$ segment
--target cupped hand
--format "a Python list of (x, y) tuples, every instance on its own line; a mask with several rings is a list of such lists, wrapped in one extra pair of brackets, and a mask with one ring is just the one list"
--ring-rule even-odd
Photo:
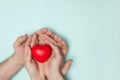
[(32, 58), (31, 51), (31, 47), (32, 47), (36, 44), (38, 44), (38, 39), (36, 34), (34, 34), (33, 36), (32, 34), (32, 38), (30, 35), (25, 45), (25, 55), (26, 53), (25, 60), (25, 66), (32, 80), (45, 80), (45, 78), (43, 70), (43, 64), (41, 63), (39, 63)]
[[(44, 36), (46, 35), (41, 35), (40, 38), (41, 38), (40, 41), (42, 44), (46, 44), (46, 43), (50, 45), (52, 48), (52, 54), (50, 58), (44, 63), (44, 72), (48, 79), (51, 80), (63, 80), (63, 77), (64, 73), (62, 72), (63, 70), (63, 68), (67, 68), (65, 69), (64, 70), (67, 70), (63, 72), (66, 72), (70, 66), (71, 65), (68, 65), (68, 63), (65, 63), (64, 65), (64, 58), (63, 53), (59, 46), (58, 46), (56, 42), (53, 42), (51, 38), (48, 38)], [(65, 66), (67, 65), (68, 66), (68, 67)], [(71, 61), (72, 63), (72, 60)]]

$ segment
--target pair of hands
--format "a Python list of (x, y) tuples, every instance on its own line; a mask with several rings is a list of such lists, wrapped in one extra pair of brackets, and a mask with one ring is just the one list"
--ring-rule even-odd
[[(24, 64), (26, 64), (23, 66), (25, 66), (32, 80), (63, 80), (63, 75), (65, 75), (69, 68), (72, 62), (72, 60), (68, 60), (66, 63), (64, 60), (66, 56), (67, 51), (67, 47), (65, 42), (58, 36), (49, 30), (45, 28), (42, 29), (36, 32), (32, 35), (29, 36), (25, 35), (18, 38), (14, 44), (15, 54), (15, 55), (19, 56), (18, 58), (21, 62), (19, 63)], [(52, 54), (50, 58), (45, 62), (43, 63), (39, 63), (32, 58), (31, 53), (31, 47), (32, 47), (36, 44), (46, 44), (46, 43), (50, 45), (51, 46), (53, 50), (52, 49)]]

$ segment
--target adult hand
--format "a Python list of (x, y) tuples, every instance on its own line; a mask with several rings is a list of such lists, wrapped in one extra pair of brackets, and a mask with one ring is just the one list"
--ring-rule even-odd
[(31, 53), (31, 49), (30, 48), (34, 46), (36, 44), (38, 44), (38, 38), (36, 34), (35, 34), (31, 37), (30, 35), (29, 38), (27, 41), (25, 47), (26, 45), (25, 49), (26, 59), (25, 57), (26, 63), (25, 61), (25, 66), (32, 80), (45, 80), (45, 78), (43, 70), (43, 64), (41, 63), (39, 63), (32, 58)]
[[(53, 49), (51, 57), (44, 63), (44, 72), (47, 77), (47, 79), (52, 80), (63, 80), (63, 77), (64, 73), (63, 72), (67, 72), (65, 71), (62, 72), (63, 69), (65, 70), (69, 70), (67, 69), (69, 68), (71, 63), (70, 62), (69, 66), (67, 62), (65, 65), (64, 63), (64, 59), (62, 50), (60, 49), (56, 42), (53, 42), (52, 39), (47, 37), (48, 36), (42, 35), (39, 37), (41, 38), (40, 41), (42, 44), (46, 44), (46, 43), (50, 45), (52, 48)], [(67, 66), (66, 68), (66, 64), (67, 64)], [(70, 60), (71, 61), (72, 63), (72, 60)]]
[(23, 67), (24, 63), (24, 58), (25, 54), (24, 53), (25, 43), (27, 39), (27, 35), (26, 34), (22, 36), (21, 36), (15, 41), (14, 46), (14, 54), (7, 59), (3, 62), (0, 64), (0, 80), (9, 80)]
[(18, 37), (18, 38), (14, 43), (13, 48), (14, 46), (14, 57), (15, 55), (16, 59), (19, 59), (15, 61), (18, 61), (22, 66), (24, 64), (24, 60), (25, 52), (24, 54), (25, 44), (27, 40), (28, 37), (25, 33), (25, 35)]
[(62, 74), (65, 75), (69, 69), (73, 61), (73, 60), (70, 59), (70, 60), (65, 61), (66, 56), (68, 51), (67, 43), (59, 36), (47, 28), (43, 28), (39, 30), (34, 33), (38, 34), (39, 38), (39, 43), (42, 44), (40, 43), (44, 41), (41, 41), (42, 36), (43, 34), (45, 38), (49, 40), (53, 43), (57, 45), (58, 45), (58, 46), (62, 52), (63, 58), (64, 59), (62, 68), (61, 69)]

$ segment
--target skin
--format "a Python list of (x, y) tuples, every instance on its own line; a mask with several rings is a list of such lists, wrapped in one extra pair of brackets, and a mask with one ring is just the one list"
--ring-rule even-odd
[[(12, 78), (24, 65), (25, 61), (25, 56), (24, 58), (25, 54), (25, 50), (24, 52), (25, 48), (25, 44), (28, 38), (28, 36), (26, 35), (22, 35), (24, 36), (21, 36), (15, 41), (14, 46), (14, 53), (11, 57), (4, 61), (5, 62), (0, 63), (0, 80), (8, 80)], [(61, 48), (62, 46), (62, 50), (65, 52), (67, 52), (67, 47), (65, 42), (58, 36), (51, 31), (46, 28), (42, 28), (44, 29), (41, 29), (35, 32), (34, 35), (36, 32), (38, 36), (39, 35), (44, 34), (51, 38), (56, 42), (57, 42), (57, 43)], [(72, 62), (73, 61), (68, 61), (66, 65), (62, 70), (63, 73), (65, 74), (67, 70), (67, 69), (70, 65)], [(34, 41), (32, 40), (33, 42), (30, 44), (33, 45), (34, 43)], [(40, 67), (42, 66), (38, 65), (40, 69), (42, 68)], [(8, 65), (10, 66), (7, 66)], [(5, 74), (6, 73), (8, 74)]]
[[(74, 61), (72, 59), (65, 61), (67, 51), (66, 51), (68, 49), (66, 48), (66, 50), (63, 49), (65, 48), (63, 47), (68, 47), (66, 46), (62, 47), (59, 45), (58, 44), (58, 43), (53, 41), (53, 39), (45, 35), (42, 36), (39, 37), (41, 37), (41, 41), (43, 44), (47, 43), (47, 44), (51, 43), (55, 45), (59, 48), (59, 50), (61, 53), (62, 58), (61, 61), (62, 61), (62, 65), (60, 71), (62, 75), (65, 75), (66, 73), (69, 69), (71, 65), (71, 63)], [(49, 64), (49, 60), (44, 63), (45, 67), (44, 66), (45, 69), (43, 70), (46, 70), (46, 68)]]
[[(1, 63), (0, 64), (0, 80), (9, 80), (21, 69), (24, 65), (25, 60), (24, 62), (25, 58), (24, 60), (25, 56), (24, 58), (25, 55), (25, 50), (24, 52), (25, 48), (25, 44), (28, 38), (28, 37), (25, 33), (25, 35), (18, 37), (18, 38), (14, 43), (13, 45), (14, 49), (14, 54), (8, 58), (8, 59)], [(49, 30), (45, 28), (39, 30), (39, 34), (46, 34)]]
[[(44, 35), (46, 39), (48, 39), (53, 43), (57, 45), (58, 45), (58, 48), (59, 46), (61, 50), (63, 54), (62, 53), (64, 60), (65, 60), (68, 50), (67, 43), (59, 36), (54, 33), (50, 30), (49, 30), (46, 28), (44, 28), (44, 32), (47, 32), (44, 34), (45, 33), (41, 34), (40, 30), (36, 31), (36, 32), (39, 36), (39, 43), (42, 44), (40, 43), (44, 41), (41, 41), (42, 35)], [(63, 63), (64, 65), (61, 69), (62, 74), (63, 74), (64, 76), (70, 67), (73, 61), (74, 60), (69, 59), (71, 60), (64, 61)]]
[(9, 58), (2, 63), (0, 65), (0, 80), (10, 80), (14, 74), (15, 75), (23, 66), (24, 62), (24, 44), (27, 39), (27, 35), (26, 34), (24, 35), (19, 37), (15, 42), (13, 46), (14, 46), (14, 54)]
[(36, 44), (38, 44), (38, 39), (36, 34), (34, 34), (33, 37), (30, 36), (27, 41), (25, 45), (25, 67), (27, 70), (31, 78), (31, 80), (46, 80), (44, 75), (43, 68), (43, 64), (41, 63), (38, 64), (32, 57), (31, 54), (31, 49), (30, 48), (32, 47)]
[(44, 63), (44, 72), (47, 77), (48, 80), (64, 80), (63, 75), (61, 72), (61, 69), (63, 65), (64, 59), (62, 55), (63, 54), (61, 50), (58, 46), (58, 45), (55, 44), (57, 43), (53, 43), (51, 39), (52, 38), (47, 38), (43, 36), (42, 35), (41, 40), (42, 44), (49, 44), (52, 48), (52, 54), (50, 58)]
[[(26, 58), (26, 68), (28, 72), (31, 77), (32, 80), (37, 80), (37, 79), (41, 80), (45, 80), (47, 78), (47, 80), (61, 80), (65, 79), (63, 77), (68, 70), (72, 62), (72, 60), (68, 60), (65, 64), (64, 57), (65, 53), (63, 53), (62, 46), (61, 48), (58, 44), (57, 46), (57, 42), (54, 41), (53, 38), (48, 37), (45, 33), (44, 35), (39, 35), (39, 40), (39, 44), (43, 44), (47, 43), (48, 44), (52, 47), (53, 50), (52, 55), (49, 60), (44, 63), (39, 63), (36, 61), (35, 61), (31, 58), (31, 54), (30, 47), (26, 48), (27, 50), (28, 48), (28, 52), (26, 52), (29, 58)], [(38, 38), (34, 37), (32, 42), (35, 43), (33, 44), (38, 44)], [(36, 74), (36, 76), (34, 75), (31, 74)], [(42, 78), (41, 79), (41, 74), (42, 74)], [(41, 71), (38, 69), (42, 69)], [(31, 61), (32, 63), (29, 62)], [(37, 41), (37, 43), (35, 42)], [(37, 70), (34, 70), (35, 69)], [(41, 72), (42, 70), (42, 73)], [(46, 75), (46, 78), (45, 77)]]

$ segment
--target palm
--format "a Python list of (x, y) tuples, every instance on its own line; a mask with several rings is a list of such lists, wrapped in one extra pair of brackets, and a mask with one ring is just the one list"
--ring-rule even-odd
[[(67, 62), (64, 61), (66, 57), (67, 50), (67, 46), (65, 42), (63, 41), (62, 45), (63, 45), (65, 46), (60, 46), (59, 43), (54, 40), (48, 36), (46, 35), (41, 35), (40, 38), (41, 43), (40, 41), (40, 43), (44, 44), (48, 43), (47, 44), (53, 43), (52, 44), (56, 45), (56, 47), (58, 47), (61, 54), (60, 57), (61, 55), (61, 63), (60, 61), (61, 67), (60, 65), (59, 69), (63, 76), (64, 75), (65, 75), (69, 68), (72, 62), (72, 60), (68, 60)], [(49, 59), (44, 63), (44, 69), (45, 73), (49, 71), (51, 69), (49, 67), (53, 65), (51, 64), (55, 64), (56, 60), (55, 61), (53, 57), (53, 60)], [(60, 41), (60, 43), (61, 43), (61, 42)], [(58, 61), (58, 63), (59, 63), (59, 62)]]
[[(32, 41), (30, 46), (32, 47), (37, 44), (39, 44), (39, 40), (37, 34), (34, 34), (32, 38)], [(34, 59), (34, 63), (37, 63), (35, 64), (38, 70), (39, 71), (41, 71), (38, 73), (42, 73), (43, 72), (43, 64), (38, 62), (35, 60)], [(42, 75), (44, 74), (40, 74)]]
[[(59, 73), (58, 71), (59, 71), (62, 72), (63, 66), (62, 66), (65, 62), (64, 63), (64, 58), (60, 55), (59, 58), (57, 56), (54, 52), (53, 50), (51, 57), (44, 63), (44, 72), (47, 74), (45, 75), (52, 74), (52, 71), (54, 75), (56, 73), (54, 72)], [(58, 53), (60, 54), (62, 53)], [(59, 70), (57, 71), (55, 70)], [(63, 75), (63, 74), (62, 73), (62, 75)]]
[(28, 57), (26, 59), (26, 67), (30, 75), (30, 77), (31, 75), (33, 79), (38, 80), (35, 78), (38, 78), (44, 80), (45, 80), (45, 78), (43, 72), (43, 66), (42, 65), (44, 64), (39, 64), (37, 61), (32, 58), (31, 53), (30, 47), (32, 47), (37, 44), (38, 44), (38, 39), (36, 34), (35, 34), (27, 40), (26, 45), (27, 46), (29, 46), (29, 50), (27, 52), (27, 50), (25, 47), (26, 51), (25, 49), (26, 53), (28, 53)]

